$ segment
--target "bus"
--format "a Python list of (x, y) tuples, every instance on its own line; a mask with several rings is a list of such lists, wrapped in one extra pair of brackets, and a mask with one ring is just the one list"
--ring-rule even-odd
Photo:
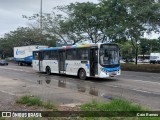
[(150, 65), (151, 63), (156, 64), (156, 63), (160, 64), (160, 53), (150, 53), (150, 60), (149, 58)]
[(138, 55), (138, 62), (149, 63), (150, 55)]
[(94, 44), (76, 45), (70, 46), (56, 47), (46, 48), (38, 50), (33, 51), (33, 58), (32, 65), (34, 70), (41, 72), (46, 72), (48, 75), (52, 73), (62, 74), (79, 76), (80, 79), (86, 79), (86, 77), (97, 77), (102, 78), (113, 77), (121, 74), (119, 54), (119, 48), (117, 44), (105, 43), (106, 44), (100, 43), (102, 44)]

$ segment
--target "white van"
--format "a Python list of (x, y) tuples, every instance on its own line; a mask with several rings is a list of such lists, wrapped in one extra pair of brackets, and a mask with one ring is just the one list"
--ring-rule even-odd
[(153, 64), (158, 63), (160, 64), (160, 53), (150, 53), (150, 64), (153, 63)]

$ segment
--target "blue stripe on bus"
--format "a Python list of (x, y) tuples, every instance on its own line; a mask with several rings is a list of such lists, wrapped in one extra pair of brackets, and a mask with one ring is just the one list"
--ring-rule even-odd
[(102, 68), (103, 71), (107, 72), (116, 71), (120, 70), (120, 66), (113, 68)]
[(89, 70), (89, 64), (87, 64), (89, 63), (85, 64), (85, 65)]

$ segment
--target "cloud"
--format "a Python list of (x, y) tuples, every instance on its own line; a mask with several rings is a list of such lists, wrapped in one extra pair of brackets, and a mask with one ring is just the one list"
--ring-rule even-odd
[[(20, 26), (26, 26), (28, 21), (26, 19), (22, 18), (22, 15), (32, 16), (34, 14), (39, 13), (40, 9), (40, 0), (0, 0), (0, 13), (1, 17), (0, 22), (0, 36), (5, 33), (15, 29)], [(46, 12), (51, 12), (53, 7), (55, 7), (61, 5), (66, 5), (70, 3), (81, 2), (88, 2), (85, 0), (43, 0), (43, 12), (48, 13)], [(98, 0), (88, 0), (91, 2), (98, 2)]]

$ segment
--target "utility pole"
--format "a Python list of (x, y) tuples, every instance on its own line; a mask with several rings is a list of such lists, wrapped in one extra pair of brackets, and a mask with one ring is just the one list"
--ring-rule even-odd
[(43, 30), (42, 25), (42, 0), (40, 2), (40, 38), (41, 44), (44, 44), (43, 41), (42, 28)]

